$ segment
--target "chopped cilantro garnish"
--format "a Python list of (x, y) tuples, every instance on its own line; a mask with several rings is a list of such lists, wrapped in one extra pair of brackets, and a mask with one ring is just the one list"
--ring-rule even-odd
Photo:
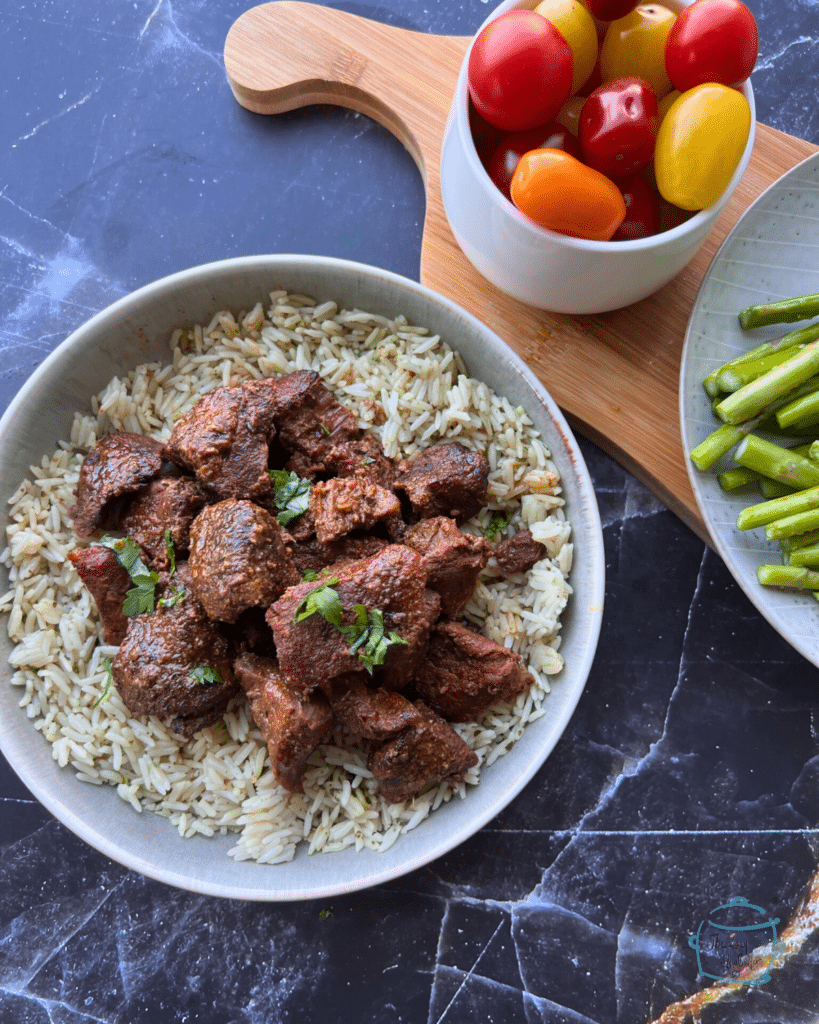
[(274, 502), (280, 511), (276, 517), (280, 525), (285, 526), (304, 513), (308, 508), (311, 483), (308, 479), (299, 477), (295, 472), (289, 472), (283, 469), (270, 471), (274, 487)]
[(169, 564), (169, 575), (174, 575), (176, 568), (176, 563), (174, 542), (170, 528), (167, 528), (164, 533), (164, 538), (166, 554)]
[(331, 918), (333, 914), (332, 910), (326, 909), (321, 909), (319, 913), (319, 917), (321, 921)]
[(503, 531), (509, 524), (512, 518), (513, 513), (510, 511), (505, 513), (496, 513), (484, 533), (485, 538), (491, 539)]
[(170, 593), (166, 596), (160, 599), (157, 603), (157, 607), (170, 608), (182, 602), (187, 597), (187, 592), (185, 587), (182, 586), (178, 587), (172, 587)]
[(148, 573), (132, 577), (135, 587), (127, 592), (122, 608), (123, 615), (130, 616), (151, 613), (155, 611), (155, 589), (159, 581), (159, 575), (152, 571)]
[(340, 600), (336, 591), (332, 589), (340, 581), (335, 577), (331, 577), (310, 592), (300, 603), (297, 607), (294, 616), (294, 623), (302, 621), (317, 612), (331, 624), (340, 629), (342, 625), (342, 610)]
[(121, 566), (126, 570), (135, 586), (127, 592), (122, 609), (124, 615), (129, 616), (153, 612), (155, 608), (155, 588), (159, 581), (158, 573), (149, 570), (142, 560), (139, 546), (128, 537), (116, 538), (106, 536), (101, 539), (100, 544), (112, 550)]
[(210, 666), (205, 665), (196, 667), (189, 672), (189, 676), (201, 685), (217, 685), (223, 683), (223, 679), (220, 673), (215, 669)]
[(356, 620), (352, 624), (344, 625), (342, 608), (339, 596), (333, 587), (340, 581), (336, 578), (331, 578), (310, 592), (297, 607), (293, 622), (299, 622), (317, 613), (337, 629), (348, 642), (350, 653), (356, 655), (370, 675), (375, 667), (384, 664), (388, 649), (395, 644), (406, 645), (407, 641), (394, 631), (385, 632), (383, 613), (377, 608), (369, 612), (363, 604), (354, 605)]
[(103, 666), (107, 673), (107, 677), (104, 689), (97, 701), (92, 705), (92, 709), (98, 708), (98, 706), (107, 695), (113, 682), (112, 662), (110, 657), (105, 656), (102, 660)]

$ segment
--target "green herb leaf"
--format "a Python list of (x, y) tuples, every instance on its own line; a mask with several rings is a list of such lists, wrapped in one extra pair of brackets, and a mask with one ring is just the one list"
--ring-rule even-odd
[(171, 588), (170, 594), (160, 599), (157, 603), (157, 607), (170, 608), (182, 602), (187, 597), (187, 592), (185, 587), (181, 586)]
[(319, 579), (319, 575), (317, 571), (312, 569), (309, 569), (304, 572), (302, 576), (302, 580), (306, 582), (313, 582)]
[(493, 538), (504, 530), (509, 524), (512, 518), (513, 513), (511, 511), (504, 513), (496, 513), (484, 533), (484, 536), (489, 539)]
[(140, 614), (149, 614), (155, 611), (155, 589), (160, 580), (157, 572), (151, 572), (132, 577), (135, 587), (127, 592), (122, 608), (123, 614), (129, 617)]
[(321, 921), (331, 918), (333, 914), (332, 910), (326, 909), (321, 909), (319, 913), (319, 917)]
[(170, 566), (169, 575), (171, 576), (176, 572), (176, 564), (175, 549), (172, 534), (170, 528), (167, 528), (164, 533), (164, 537), (166, 554)]
[(294, 616), (294, 623), (302, 621), (314, 614), (318, 613), (329, 623), (340, 629), (342, 625), (342, 610), (340, 600), (337, 593), (332, 588), (340, 582), (337, 577), (332, 577), (308, 594), (297, 607)]
[(140, 547), (130, 537), (116, 538), (104, 536), (99, 543), (113, 551), (119, 563), (128, 573), (136, 587), (127, 592), (122, 609), (124, 615), (131, 616), (146, 613), (152, 613), (155, 609), (155, 588), (159, 580), (158, 574), (149, 570), (142, 560)]
[(223, 683), (224, 681), (220, 673), (215, 669), (210, 666), (205, 665), (196, 667), (189, 672), (189, 676), (201, 685), (217, 685)]
[(338, 594), (332, 588), (339, 582), (338, 578), (330, 578), (307, 595), (298, 606), (294, 615), (294, 624), (318, 613), (339, 631), (348, 643), (351, 654), (355, 654), (369, 673), (373, 674), (373, 668), (383, 664), (389, 647), (408, 644), (396, 631), (385, 632), (382, 610), (373, 609), (370, 613), (362, 603), (352, 606), (356, 617), (355, 623), (344, 625), (343, 612)]
[(274, 485), (274, 502), (277, 508), (281, 510), (276, 517), (280, 525), (285, 526), (304, 513), (308, 508), (311, 483), (307, 478), (301, 478), (294, 472), (289, 472), (285, 470), (274, 470), (269, 472)]
[(106, 535), (98, 542), (103, 546), (107, 547), (113, 551), (119, 563), (128, 573), (132, 579), (139, 575), (147, 575), (149, 571), (141, 557), (141, 549), (130, 537), (116, 538)]
[(107, 674), (107, 678), (105, 686), (100, 696), (92, 706), (92, 709), (96, 709), (107, 695), (113, 682), (112, 662), (110, 657), (105, 656), (102, 660), (103, 667), (105, 668)]

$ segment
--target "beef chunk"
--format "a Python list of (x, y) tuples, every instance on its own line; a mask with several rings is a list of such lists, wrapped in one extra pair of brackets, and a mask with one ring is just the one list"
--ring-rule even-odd
[(368, 530), (380, 523), (400, 517), (401, 510), (399, 501), (395, 494), (360, 477), (335, 478), (314, 484), (311, 489), (309, 509), (314, 518), (316, 535), (320, 543), (331, 542), (355, 530)]
[(523, 666), (519, 655), (488, 638), (455, 622), (441, 621), (435, 625), (430, 636), (426, 659), (413, 684), (419, 697), (449, 721), (474, 721), (491, 706), (513, 700), (534, 681)]
[(205, 507), (193, 522), (190, 532), (190, 554), (189, 563), (194, 593), (212, 619), (233, 623), (242, 611), (257, 605), (268, 605), (299, 580), (299, 576), (286, 549), (281, 529), (273, 516), (264, 509), (250, 501), (230, 499)]
[[(402, 545), (390, 545), (371, 557), (343, 565), (333, 573), (345, 623), (352, 624), (357, 618), (352, 606), (362, 603), (369, 612), (377, 608), (383, 613), (385, 632), (395, 631), (406, 643), (388, 648), (383, 667), (375, 669), (381, 684), (391, 689), (401, 689), (408, 684), (425, 652), (430, 627), (437, 617), (440, 605), (438, 595), (426, 589), (426, 574), (420, 554)], [(298, 610), (311, 591), (322, 585), (320, 581), (301, 583), (287, 590), (268, 610), (267, 620), (272, 629), (282, 671), (290, 684), (307, 694), (334, 676), (361, 670), (357, 654), (350, 653), (347, 640), (337, 628), (317, 613), (299, 622), (293, 622)]]
[(272, 633), (265, 619), (265, 608), (258, 606), (246, 610), (240, 614), (234, 623), (223, 623), (222, 632), (229, 640), (234, 650), (238, 653), (250, 652), (265, 657), (275, 657), (275, 647)]
[(139, 490), (161, 472), (166, 450), (160, 442), (142, 435), (128, 432), (118, 432), (104, 436), (84, 458), (80, 471), (75, 503), (69, 511), (76, 534), (80, 537), (88, 537), (98, 530), (110, 524), (119, 507), (119, 499)]
[(421, 553), (428, 572), (428, 586), (441, 596), (441, 615), (450, 618), (455, 618), (471, 596), (480, 573), (487, 563), (492, 549), (486, 539), (463, 533), (452, 518), (445, 517), (436, 517), (422, 520), (405, 530), (403, 542)]
[(489, 465), (483, 454), (466, 448), (458, 442), (446, 442), (429, 446), (409, 460), (402, 460), (399, 464), (394, 489), (405, 494), (412, 506), (415, 519), (446, 516), (462, 522), (473, 516), (485, 505), (488, 485)]
[(291, 793), (304, 793), (302, 778), (307, 759), (320, 743), (327, 739), (332, 731), (333, 719), (329, 704), (320, 692), (306, 697), (295, 693), (282, 676), (275, 660), (259, 657), (253, 654), (243, 654), (235, 662), (236, 675), (249, 700), (251, 713), (267, 744), (272, 770), (278, 782)]
[(74, 566), (80, 578), (93, 597), (102, 621), (104, 644), (119, 645), (127, 632), (128, 618), (121, 612), (125, 596), (133, 585), (128, 572), (122, 567), (111, 549), (98, 544), (93, 544), (88, 547), (75, 549), (69, 553), (69, 559)]
[(121, 519), (121, 527), (146, 553), (153, 567), (158, 570), (168, 569), (169, 564), (165, 534), (169, 529), (176, 557), (188, 552), (190, 524), (209, 499), (206, 494), (193, 479), (186, 477), (163, 477), (153, 481), (132, 499)]
[(299, 575), (303, 577), (307, 571), (319, 571), (326, 567), (341, 563), (355, 561), (374, 555), (389, 545), (389, 540), (369, 535), (361, 536), (346, 536), (328, 543), (321, 543), (315, 536), (303, 542), (297, 542), (295, 538), (288, 541), (288, 550)]
[(338, 443), (331, 449), (326, 458), (327, 467), (341, 477), (361, 477), (388, 490), (393, 488), (397, 470), (396, 464), (384, 454), (380, 441), (374, 434), (364, 434), (361, 438)]
[[(204, 610), (188, 588), (185, 600), (166, 608), (159, 607), (154, 613), (134, 616), (129, 619), (127, 631), (112, 665), (113, 678), (125, 704), (132, 713), (172, 719), (171, 728), (187, 738), (200, 729), (213, 724), (221, 718), (230, 699), (238, 690), (233, 673), (229, 645), (216, 624), (208, 619)], [(179, 571), (173, 578), (186, 582), (186, 573)], [(209, 678), (213, 673), (219, 673), (214, 682)]]
[(527, 528), (518, 531), (511, 537), (499, 543), (496, 547), (494, 553), (499, 569), (504, 576), (509, 576), (523, 572), (528, 572), (536, 562), (545, 557), (546, 549), (544, 545), (534, 540), (531, 533)]
[(391, 802), (402, 802), (410, 800), (444, 781), (453, 784), (462, 780), (470, 768), (477, 764), (478, 757), (446, 722), (419, 701), (415, 706), (418, 716), (417, 722), (372, 751), (368, 759), (368, 766), (374, 776), (385, 799)]
[(175, 425), (168, 441), (168, 452), (173, 460), (193, 473), (200, 484), (221, 498), (250, 498), (258, 500), (270, 495), (271, 483), (268, 471), (269, 443), (275, 433), (272, 416), (273, 406), (271, 402), (264, 403), (266, 381), (255, 381), (232, 387), (218, 387), (204, 395)]
[(336, 721), (350, 736), (375, 741), (382, 742), (419, 723), (420, 714), (414, 705), (399, 693), (381, 688), (372, 689), (367, 686), (363, 676), (359, 674), (339, 677), (323, 686)]
[(319, 374), (313, 371), (298, 371), (276, 378), (274, 382), (275, 420), (281, 446), (288, 452), (297, 453), (306, 458), (298, 460), (297, 472), (304, 477), (327, 469), (327, 457), (334, 446), (358, 436), (359, 430), (353, 414), (334, 399), (332, 394), (324, 385)]

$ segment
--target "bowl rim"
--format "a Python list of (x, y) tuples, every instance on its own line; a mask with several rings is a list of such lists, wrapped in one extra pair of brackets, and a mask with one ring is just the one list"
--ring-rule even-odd
[[(52, 754), (35, 728), (17, 732), (25, 717), (0, 720), (0, 749), (17, 775), (44, 807), (74, 834), (115, 862), (156, 881), (199, 894), (250, 901), (285, 902), (343, 895), (382, 884), (429, 864), (470, 838), (514, 799), (546, 761), (569, 723), (587, 682), (601, 631), (605, 585), (605, 557), (599, 511), (591, 479), (580, 451), (565, 418), (541, 382), (503, 339), (469, 312), (424, 285), (387, 270), (340, 258), (286, 253), (235, 257), (186, 268), (148, 283), (111, 303), (73, 331), (38, 367), (13, 399), (0, 421), (0, 456), (4, 456), (17, 418), (54, 372), (92, 343), (97, 334), (118, 325), (147, 302), (172, 294), (185, 285), (207, 283), (223, 276), (265, 270), (274, 282), (276, 273), (298, 275), (298, 269), (332, 271), (348, 275), (350, 293), (360, 288), (358, 280), (374, 281), (380, 287), (413, 293), (418, 300), (440, 308), (441, 316), (470, 325), (503, 362), (505, 370), (519, 376), (534, 393), (565, 444), (564, 460), (571, 468), (586, 533), (584, 559), (588, 568), (584, 588), (590, 604), (579, 610), (586, 637), (581, 656), (573, 661), (571, 675), (576, 680), (570, 698), (555, 706), (557, 730), (551, 729), (549, 743), (536, 745), (536, 756), (528, 758), (525, 769), (499, 786), (491, 802), (478, 814), (455, 820), (456, 827), (423, 844), (418, 852), (410, 831), (405, 854), (398, 859), (366, 850), (354, 855), (371, 859), (372, 870), (364, 877), (337, 878), (332, 869), (325, 874), (335, 880), (325, 885), (277, 888), (278, 871), (287, 871), (288, 864), (272, 866), (224, 858), (224, 870), (215, 881), (197, 876), (193, 881), (184, 864), (223, 855), (223, 837), (180, 839), (169, 821), (148, 811), (138, 816), (146, 825), (149, 839), (153, 834), (186, 844), (183, 863), (154, 864), (140, 833), (141, 848), (107, 829), (108, 821), (87, 821), (77, 812), (72, 786), (96, 790), (108, 787), (83, 787), (71, 772), (57, 788), (45, 784), (35, 768)], [(33, 765), (20, 758), (34, 744), (40, 744), (45, 752)], [(240, 879), (253, 872), (254, 882), (231, 882), (231, 872), (238, 864)], [(328, 855), (328, 866), (349, 851)]]
[[(489, 23), (508, 11), (533, 8), (537, 3), (530, 0), (503, 0), (484, 20), (473, 35), (462, 62), (449, 115), (455, 126), (469, 169), (486, 194), (489, 201), (523, 230), (529, 232), (533, 238), (563, 243), (567, 248), (587, 252), (637, 252), (661, 246), (666, 242), (670, 244), (705, 231), (717, 218), (735, 190), (748, 167), (755, 143), (756, 131), (756, 110), (753, 86), (750, 77), (737, 89), (748, 101), (751, 116), (749, 136), (739, 162), (722, 194), (713, 204), (695, 213), (677, 226), (641, 239), (600, 241), (578, 238), (553, 231), (538, 224), (527, 217), (496, 188), (479, 156), (469, 122), (469, 98), (467, 79), (469, 58), (477, 36)], [(661, 0), (662, 6), (683, 8), (691, 5), (696, 0)]]

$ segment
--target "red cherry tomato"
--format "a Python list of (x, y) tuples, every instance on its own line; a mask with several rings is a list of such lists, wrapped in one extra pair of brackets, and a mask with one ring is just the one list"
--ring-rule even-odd
[(512, 179), (511, 194), (513, 202), (523, 213), (542, 226), (560, 233), (581, 238), (608, 241), (624, 219), (626, 210), (623, 197), (616, 185), (610, 179), (575, 159), (568, 153), (553, 149), (537, 149), (525, 153), (519, 162)]
[(629, 76), (604, 83), (587, 98), (580, 112), (578, 135), (585, 161), (590, 166), (613, 179), (628, 177), (649, 164), (653, 156), (658, 127), (657, 99), (653, 89), (649, 83), (639, 77)]
[(618, 19), (628, 14), (639, 5), (640, 0), (581, 0), (595, 19), (606, 22)]
[(512, 177), (520, 159), (528, 151), (541, 148), (558, 149), (569, 153), (577, 159), (582, 161), (582, 155), (578, 139), (566, 128), (554, 120), (541, 127), (507, 135), (501, 142), (490, 159), (487, 170), (494, 183), (506, 197), (510, 198), (510, 186)]
[(755, 65), (758, 53), (758, 28), (753, 13), (739, 0), (696, 0), (680, 13), (667, 39), (665, 54), (666, 71), (675, 89), (684, 92), (700, 84), (717, 83), (736, 88), (749, 77)]
[(491, 21), (476, 37), (469, 55), (467, 74), (469, 92), (477, 112), (490, 124), (508, 131), (517, 131), (535, 127), (554, 118), (571, 93), (573, 70), (573, 55), (569, 44), (551, 22), (533, 10), (522, 9), (507, 12)]
[(660, 227), (660, 201), (658, 193), (642, 175), (638, 174), (616, 182), (623, 196), (626, 207), (625, 219), (612, 237), (613, 241), (641, 239), (656, 234)]

